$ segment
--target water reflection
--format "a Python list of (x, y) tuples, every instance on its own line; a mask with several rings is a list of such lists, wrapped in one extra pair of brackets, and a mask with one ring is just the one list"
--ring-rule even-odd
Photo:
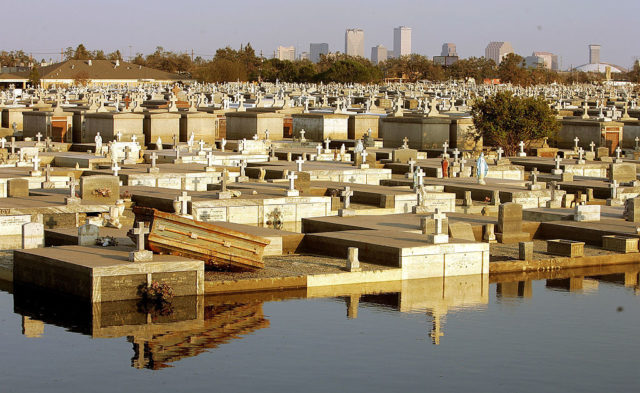
[[(307, 298), (332, 298), (344, 303), (347, 318), (356, 319), (364, 307), (383, 309), (400, 313), (423, 314), (429, 318), (426, 335), (435, 346), (446, 342), (446, 317), (452, 313), (481, 312), (489, 307), (490, 300), (489, 289), (491, 284), (495, 284), (495, 297), (498, 302), (514, 299), (514, 306), (533, 297), (535, 288), (579, 294), (595, 293), (601, 285), (614, 285), (628, 288), (639, 294), (639, 279), (640, 265), (622, 265), (597, 268), (514, 274), (466, 276), (312, 288), (294, 290), (197, 297), (180, 297), (173, 299), (170, 309), (150, 310), (143, 308), (135, 301), (108, 302), (92, 304), (26, 287), (4, 284), (0, 289), (14, 293), (14, 311), (22, 316), (22, 335), (35, 338), (46, 334), (46, 324), (61, 326), (72, 332), (84, 334), (94, 338), (126, 338), (132, 345), (131, 366), (137, 368), (159, 369), (171, 366), (181, 359), (195, 356), (269, 327), (271, 323), (262, 310), (265, 302)], [(533, 281), (544, 281), (544, 286), (533, 285)]]

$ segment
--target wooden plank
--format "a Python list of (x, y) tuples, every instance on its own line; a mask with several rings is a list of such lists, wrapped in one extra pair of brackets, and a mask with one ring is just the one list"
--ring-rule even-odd
[(220, 267), (247, 270), (264, 268), (263, 257), (265, 247), (271, 243), (268, 239), (208, 223), (198, 221), (150, 208), (140, 207), (134, 207), (134, 212), (136, 216), (135, 225), (140, 221), (148, 223), (150, 232), (146, 239), (148, 249), (155, 252), (182, 256), (202, 260), (206, 263)]

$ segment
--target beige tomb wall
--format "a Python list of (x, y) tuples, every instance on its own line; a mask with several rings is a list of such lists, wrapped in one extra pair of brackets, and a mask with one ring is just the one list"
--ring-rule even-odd
[(360, 139), (366, 134), (369, 129), (371, 129), (373, 138), (378, 138), (379, 123), (380, 117), (375, 115), (350, 115), (348, 122), (348, 139)]
[(409, 147), (415, 149), (421, 149), (440, 148), (444, 142), (450, 140), (450, 128), (451, 120), (444, 117), (435, 117), (431, 118), (423, 117), (390, 117), (381, 119), (380, 124), (379, 136), (384, 139), (384, 147), (396, 148), (402, 146), (405, 136), (409, 139)]
[(156, 142), (159, 136), (163, 142), (169, 144), (173, 142), (173, 136), (180, 138), (180, 122), (181, 114), (176, 112), (150, 112), (145, 114), (143, 122), (143, 127), (145, 138), (145, 144), (149, 145)]
[(293, 114), (293, 135), (298, 138), (300, 130), (305, 129), (305, 139), (320, 142), (327, 138), (334, 139), (347, 139), (348, 135), (348, 115), (338, 114), (320, 114), (315, 113), (311, 114)]
[(193, 131), (195, 141), (203, 140), (206, 143), (210, 144), (214, 143), (219, 136), (219, 120), (216, 115), (204, 112), (186, 112), (181, 114), (180, 125), (180, 141), (186, 142)]
[(265, 138), (265, 130), (269, 130), (269, 138), (272, 140), (279, 140), (283, 139), (284, 120), (284, 115), (279, 113), (236, 112), (226, 114), (226, 138), (231, 140), (244, 138), (251, 139), (257, 133), (260, 139)]
[(93, 143), (99, 131), (104, 143), (114, 140), (117, 133), (122, 132), (122, 141), (130, 141), (132, 135), (136, 135), (139, 141), (142, 141), (144, 136), (143, 131), (143, 123), (144, 115), (136, 113), (85, 113), (85, 127), (81, 137), (81, 143)]
[(18, 130), (23, 130), (23, 112), (32, 111), (32, 108), (2, 108), (1, 126), (7, 128), (12, 128), (12, 124), (15, 122)]

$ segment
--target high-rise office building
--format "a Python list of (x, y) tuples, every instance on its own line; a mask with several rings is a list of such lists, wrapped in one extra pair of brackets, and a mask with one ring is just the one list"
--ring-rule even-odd
[(600, 50), (601, 46), (597, 44), (590, 44), (589, 47), (589, 63), (592, 64), (599, 64), (600, 62)]
[(361, 29), (347, 29), (345, 33), (345, 54), (349, 56), (359, 56), (364, 57), (364, 31)]
[(496, 64), (500, 64), (503, 59), (509, 54), (514, 52), (513, 48), (509, 42), (490, 42), (487, 46), (485, 50), (485, 58), (493, 60)]
[(278, 46), (277, 50), (276, 51), (275, 57), (280, 60), (285, 60), (294, 61), (295, 59), (295, 48), (294, 46), (286, 47), (282, 46)]
[(453, 43), (444, 43), (442, 46), (441, 56), (446, 56), (444, 57), (451, 56), (458, 56), (456, 49), (456, 45)]
[(394, 29), (394, 40), (393, 53), (395, 57), (405, 56), (411, 54), (411, 36), (412, 28), (401, 26)]
[(322, 54), (327, 55), (329, 51), (329, 45), (326, 43), (311, 43), (310, 46), (310, 60), (314, 63), (315, 63), (319, 62), (321, 53)]
[(378, 45), (376, 46), (371, 48), (371, 60), (373, 64), (377, 64), (379, 63), (387, 60), (388, 52), (387, 48), (386, 48), (382, 45)]

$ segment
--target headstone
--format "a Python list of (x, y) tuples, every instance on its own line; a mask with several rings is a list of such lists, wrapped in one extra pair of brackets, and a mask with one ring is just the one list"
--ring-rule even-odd
[(86, 203), (103, 204), (114, 204), (119, 199), (120, 191), (119, 178), (115, 176), (101, 175), (94, 175), (92, 176), (84, 176), (80, 178), (80, 189), (82, 201)]
[(134, 262), (145, 262), (153, 260), (153, 254), (150, 250), (145, 250), (145, 235), (149, 233), (149, 228), (145, 228), (145, 224), (142, 220), (138, 222), (138, 227), (134, 227), (132, 230), (133, 235), (135, 235), (136, 241), (137, 250), (129, 253), (129, 261)]
[(500, 204), (498, 213), (497, 238), (500, 243), (516, 243), (522, 241), (529, 241), (529, 234), (525, 232), (522, 232), (522, 205), (511, 202)]
[(600, 159), (604, 157), (609, 157), (609, 148), (605, 147), (598, 147), (596, 151), (596, 156), (599, 160)]
[(44, 228), (43, 224), (34, 222), (23, 224), (22, 229), (22, 249), (32, 249), (42, 247), (44, 247)]
[(443, 224), (447, 218), (445, 214), (441, 212), (439, 208), (436, 208), (436, 211), (430, 216), (434, 221), (434, 230), (433, 234), (427, 234), (427, 239), (428, 243), (433, 244), (439, 244), (448, 243), (448, 235), (443, 232), (444, 229)]
[(99, 236), (99, 227), (89, 223), (87, 223), (78, 227), (78, 245), (83, 246), (90, 246), (95, 245), (97, 240)]
[(25, 179), (14, 178), (16, 179), (9, 179), (7, 182), (7, 197), (29, 197), (29, 181)]
[(640, 222), (640, 196), (635, 198), (630, 198), (625, 200), (625, 203), (623, 216), (626, 221), (635, 222)]
[(533, 259), (533, 247), (534, 243), (529, 241), (525, 241), (527, 242), (519, 242), (519, 259), (525, 261), (532, 261)]
[(448, 229), (449, 237), (459, 239), (471, 241), (475, 241), (475, 238), (471, 224), (466, 222), (453, 222), (448, 225)]
[(632, 163), (611, 163), (609, 169), (609, 180), (611, 181), (615, 180), (619, 183), (626, 182), (630, 182), (636, 180), (636, 165)]
[(491, 223), (487, 223), (489, 224), (484, 225), (483, 232), (483, 240), (484, 242), (493, 243), (497, 242), (495, 234), (495, 224)]
[(578, 222), (589, 221), (600, 221), (600, 205), (582, 205), (577, 202), (574, 212), (574, 221), (580, 221)]
[(463, 202), (463, 206), (469, 207), (473, 206), (472, 194), (471, 191), (465, 191), (464, 196)]
[(417, 150), (411, 149), (397, 149), (392, 151), (392, 158), (393, 162), (402, 163), (408, 163), (410, 159), (416, 161), (418, 157), (417, 156)]
[(346, 270), (350, 272), (356, 272), (361, 271), (360, 265), (358, 257), (358, 248), (356, 247), (349, 247), (348, 250), (348, 255), (347, 259)]
[(568, 257), (582, 257), (584, 254), (584, 247), (585, 243), (577, 241), (560, 239), (547, 240), (547, 252), (551, 254), (563, 256)]

